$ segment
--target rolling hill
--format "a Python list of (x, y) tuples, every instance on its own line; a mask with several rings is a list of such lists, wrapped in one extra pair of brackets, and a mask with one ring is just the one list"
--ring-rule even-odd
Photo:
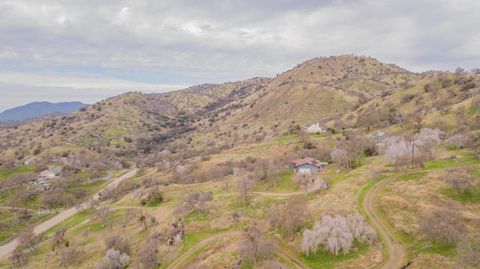
[(67, 114), (73, 112), (82, 108), (87, 105), (80, 102), (62, 102), (58, 103), (44, 102), (33, 102), (28, 104), (9, 109), (4, 111), (0, 113), (0, 122), (19, 122), (33, 119), (51, 115), (58, 115)]

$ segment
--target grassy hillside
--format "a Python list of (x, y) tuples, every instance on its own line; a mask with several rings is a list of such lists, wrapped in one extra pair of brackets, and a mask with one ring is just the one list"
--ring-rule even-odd
[[(1, 268), (17, 261), (23, 268), (92, 268), (111, 258), (112, 249), (121, 250), (128, 258), (128, 268), (230, 268), (236, 264), (241, 268), (284, 268), (389, 268), (399, 268), (408, 264), (409, 268), (474, 268), (480, 213), (480, 78), (479, 74), (438, 72), (416, 73), (366, 57), (338, 56), (309, 60), (273, 78), (259, 78), (221, 84), (205, 84), (174, 92), (158, 94), (129, 93), (108, 99), (71, 114), (0, 129), (0, 216), (0, 240), (9, 241), (21, 232), (24, 239), (30, 225), (35, 225), (64, 209), (89, 199), (96, 192), (102, 190), (101, 199), (40, 235), (38, 245), (20, 248), (19, 260), (5, 258), (0, 261)], [(305, 238), (326, 215), (342, 217), (351, 225), (364, 225), (365, 230), (377, 235), (373, 238), (352, 240), (347, 251), (333, 252), (321, 244), (313, 253), (305, 252)], [(318, 179), (328, 183), (328, 189), (312, 189), (310, 182), (295, 174), (288, 166), (294, 159), (312, 157), (328, 163), (326, 172), (318, 175)], [(55, 179), (52, 190), (44, 191), (33, 188), (27, 181), (52, 165), (64, 167), (61, 176)], [(134, 166), (139, 168), (138, 174), (111, 188), (105, 188), (111, 180)], [(329, 128), (325, 133), (304, 133), (304, 127), (316, 122)], [(407, 141), (406, 151), (400, 143), (396, 151), (388, 150), (396, 141)], [(423, 144), (420, 135), (431, 127), (429, 140)], [(412, 140), (417, 144), (413, 157), (409, 146)], [(62, 204), (48, 199), (60, 194)], [(263, 253), (250, 253), (248, 249), (262, 249)], [(403, 151), (401, 158), (393, 154)], [(259, 248), (248, 248), (255, 243)]]

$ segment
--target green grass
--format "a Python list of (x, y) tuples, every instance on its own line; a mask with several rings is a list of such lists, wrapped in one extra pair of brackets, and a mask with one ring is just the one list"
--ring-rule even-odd
[(14, 174), (19, 173), (21, 173), (30, 172), (34, 170), (34, 166), (32, 165), (22, 165), (15, 168), (8, 170), (0, 170), (0, 178), (7, 178)]
[(255, 187), (255, 191), (259, 191), (280, 192), (294, 192), (299, 190), (298, 185), (293, 181), (294, 171), (291, 169), (287, 169), (278, 175), (276, 180), (276, 184), (274, 184), (274, 181), (270, 179), (269, 180), (259, 181)]
[(334, 268), (337, 264), (354, 258), (361, 254), (366, 253), (368, 249), (368, 245), (362, 245), (355, 243), (351, 251), (347, 254), (340, 253), (338, 256), (328, 253), (322, 250), (317, 251), (314, 255), (307, 256), (302, 253), (298, 258), (302, 261), (312, 269), (323, 269)]
[(457, 192), (456, 190), (449, 188), (445, 188), (441, 190), (440, 189), (441, 195), (442, 194), (454, 200), (459, 201), (465, 203), (480, 203), (480, 192), (478, 191), (473, 191)]
[(8, 241), (13, 238), (29, 224), (31, 225), (34, 224), (39, 223), (53, 216), (53, 213), (37, 214), (33, 213), (32, 218), (26, 223), (17, 223), (17, 220), (14, 214), (8, 210), (0, 210), (0, 222), (7, 227), (0, 229), (0, 245)]
[(466, 153), (465, 155), (458, 158), (446, 159), (436, 160), (430, 161), (426, 163), (424, 169), (428, 170), (439, 169), (450, 168), (458, 165), (467, 164), (480, 164), (480, 160), (477, 159), (474, 154), (470, 153)]
[(423, 240), (420, 240), (413, 236), (408, 234), (402, 233), (397, 233), (398, 237), (404, 245), (408, 246), (409, 250), (409, 257), (414, 257), (416, 253), (425, 253), (438, 254), (447, 257), (454, 257), (456, 254), (456, 243), (446, 243)]
[(433, 253), (441, 255), (447, 257), (454, 257), (456, 254), (456, 244), (454, 243), (448, 243), (428, 242), (424, 242), (425, 246), (420, 249), (419, 250), (420, 253)]
[(208, 220), (208, 214), (206, 213), (202, 213), (197, 211), (193, 211), (191, 212), (185, 216), (185, 223), (190, 223), (198, 221), (203, 221)]
[(407, 181), (414, 180), (418, 180), (421, 178), (425, 177), (428, 173), (429, 172), (418, 170), (416, 171), (415, 171), (403, 174), (398, 177), (398, 180)]
[(83, 222), (89, 218), (89, 217), (93, 212), (93, 210), (83, 210), (78, 213), (51, 228), (46, 231), (45, 234), (48, 237), (53, 236), (54, 232), (62, 228), (66, 228), (67, 229), (79, 224)]

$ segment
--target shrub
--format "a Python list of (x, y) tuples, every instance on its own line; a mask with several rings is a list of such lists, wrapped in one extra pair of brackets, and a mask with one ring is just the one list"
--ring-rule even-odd
[(153, 190), (150, 190), (147, 195), (145, 199), (144, 197), (141, 201), (141, 204), (145, 206), (145, 205), (154, 206), (160, 204), (162, 201), (163, 203), (163, 193), (157, 189)]
[(413, 94), (407, 94), (403, 96), (402, 97), (400, 103), (403, 104), (407, 103), (414, 99), (415, 97), (415, 95)]

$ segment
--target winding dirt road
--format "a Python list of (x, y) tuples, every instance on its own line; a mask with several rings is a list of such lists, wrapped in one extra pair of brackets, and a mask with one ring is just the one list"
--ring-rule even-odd
[(375, 210), (375, 196), (378, 190), (392, 182), (395, 178), (391, 177), (390, 178), (380, 181), (373, 186), (366, 194), (364, 200), (363, 206), (366, 213), (370, 218), (372, 223), (376, 228), (378, 233), (386, 248), (387, 252), (387, 260), (383, 264), (381, 268), (384, 269), (399, 269), (403, 267), (405, 263), (406, 254), (405, 250), (401, 244), (394, 236), (387, 223), (383, 220), (378, 215)]
[[(239, 238), (243, 235), (241, 231), (227, 231), (229, 232), (220, 233), (207, 238), (199, 242), (193, 246), (183, 253), (178, 257), (170, 264), (165, 269), (181, 269), (185, 267), (201, 250), (213, 244), (217, 243), (221, 240), (225, 238)], [(308, 269), (303, 263), (286, 251), (280, 248), (276, 252), (277, 255), (287, 260), (292, 264), (298, 269)]]
[(225, 238), (232, 238), (239, 237), (242, 235), (241, 231), (229, 231), (231, 232), (220, 233), (207, 238), (199, 242), (193, 246), (189, 248), (186, 252), (182, 253), (179, 257), (175, 258), (173, 262), (166, 267), (166, 269), (184, 268), (185, 265), (194, 257), (197, 252), (210, 245)]
[[(49, 219), (39, 224), (34, 227), (34, 233), (38, 235), (44, 232), (74, 215), (82, 209), (88, 206), (88, 202), (84, 202), (78, 206), (67, 209), (61, 212)], [(109, 184), (93, 195), (92, 199), (97, 200), (99, 199), (99, 193), (106, 189), (116, 187), (120, 183), (125, 180), (132, 177), (137, 173), (138, 169), (133, 169), (121, 176), (112, 180)], [(13, 239), (13, 240), (4, 245), (0, 246), (0, 259), (1, 259), (10, 254), (19, 244), (18, 239)]]

